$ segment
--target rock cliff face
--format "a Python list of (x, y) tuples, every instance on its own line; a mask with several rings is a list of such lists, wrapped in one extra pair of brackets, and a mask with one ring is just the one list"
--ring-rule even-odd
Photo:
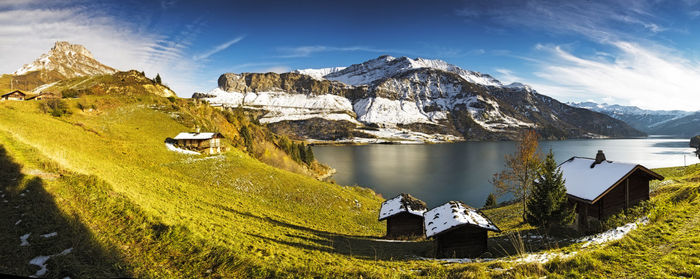
[[(224, 74), (219, 79), (219, 87), (206, 95), (196, 96), (218, 105), (262, 110), (266, 112), (259, 120), (273, 127), (280, 127), (280, 131), (297, 137), (311, 139), (360, 141), (372, 137), (374, 141), (388, 140), (428, 142), (434, 141), (515, 139), (522, 130), (534, 129), (545, 138), (632, 137), (645, 135), (622, 122), (603, 114), (569, 106), (549, 97), (539, 94), (526, 85), (518, 84), (505, 85), (488, 75), (462, 69), (440, 60), (382, 57), (344, 68), (310, 69), (281, 74), (263, 73)], [(332, 133), (319, 133), (307, 129), (323, 129), (319, 121), (309, 121), (316, 118), (335, 122)]]

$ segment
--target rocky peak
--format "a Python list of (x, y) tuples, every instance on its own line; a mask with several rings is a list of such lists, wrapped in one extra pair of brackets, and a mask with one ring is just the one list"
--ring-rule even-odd
[(94, 59), (90, 51), (86, 49), (83, 45), (75, 44), (71, 44), (66, 41), (57, 41), (54, 46), (51, 50), (51, 55), (65, 55), (72, 56), (78, 54), (89, 58)]
[(50, 74), (43, 76), (49, 76), (56, 77), (49, 80), (44, 80), (44, 82), (52, 82), (56, 79), (62, 79), (86, 76), (108, 74), (114, 74), (116, 70), (95, 60), (90, 51), (85, 48), (84, 46), (63, 41), (57, 41), (48, 53), (43, 54), (36, 60), (29, 64), (26, 64), (15, 72), (14, 75), (24, 75), (32, 72), (39, 71)]

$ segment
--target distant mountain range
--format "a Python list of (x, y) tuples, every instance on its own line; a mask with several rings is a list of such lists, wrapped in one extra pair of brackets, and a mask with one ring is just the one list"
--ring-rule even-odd
[(578, 103), (567, 103), (570, 105), (595, 111), (602, 113), (623, 121), (635, 128), (648, 134), (690, 136), (700, 134), (700, 112), (693, 112), (677, 110), (648, 110), (639, 108), (635, 106), (610, 105), (605, 103), (601, 104), (593, 102), (582, 102)]
[(440, 60), (402, 57), (381, 56), (375, 59), (346, 67), (296, 70), (288, 73), (227, 73), (219, 77), (219, 87), (208, 93), (197, 93), (193, 97), (205, 100), (216, 106), (240, 107), (259, 112), (259, 121), (268, 124), (273, 130), (299, 138), (332, 141), (380, 142), (385, 141), (424, 142), (516, 139), (520, 131), (533, 128), (543, 137), (549, 139), (615, 137), (637, 137), (645, 135), (623, 122), (600, 113), (567, 105), (547, 96), (538, 93), (527, 85), (516, 83), (506, 85), (489, 75), (463, 69)]

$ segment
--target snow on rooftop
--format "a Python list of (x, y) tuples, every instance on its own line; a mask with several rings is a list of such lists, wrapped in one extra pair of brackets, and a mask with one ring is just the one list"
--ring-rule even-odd
[(385, 201), (382, 205), (380, 209), (379, 218), (380, 221), (397, 214), (403, 212), (407, 212), (414, 215), (421, 216), (427, 211), (424, 205), (417, 205), (416, 202), (411, 202), (407, 199), (416, 199), (406, 194), (401, 194), (396, 197)]
[(608, 161), (604, 161), (591, 168), (591, 166), (595, 161), (594, 159), (577, 157), (574, 157), (559, 165), (565, 180), (565, 185), (568, 194), (587, 200), (594, 200), (608, 189), (614, 184), (637, 166), (637, 164)]
[(186, 133), (182, 132), (184, 133), (179, 133), (174, 139), (176, 140), (183, 139), (204, 140), (213, 138), (216, 133), (211, 132), (197, 133)]
[(501, 231), (489, 219), (482, 215), (479, 211), (460, 202), (452, 201), (424, 213), (425, 220), (426, 237), (431, 237), (447, 230), (451, 228), (463, 225), (474, 225), (487, 230), (496, 231)]

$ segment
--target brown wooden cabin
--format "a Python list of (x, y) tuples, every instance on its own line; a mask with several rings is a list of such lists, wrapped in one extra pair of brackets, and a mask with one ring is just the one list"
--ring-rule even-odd
[(426, 237), (433, 237), (436, 243), (435, 254), (436, 258), (472, 258), (479, 257), (488, 250), (488, 231), (500, 232), (500, 229), (480, 211), (458, 201), (452, 201), (424, 213)]
[(14, 90), (14, 91), (4, 94), (0, 96), (0, 100), (24, 100), (27, 98), (27, 94), (19, 90)]
[(391, 239), (398, 239), (422, 237), (424, 232), (423, 221), (423, 214), (427, 209), (427, 205), (422, 201), (408, 194), (403, 193), (382, 203), (379, 214), (378, 221), (387, 220), (387, 229), (386, 238)]
[(28, 98), (25, 100), (40, 100), (57, 99), (61, 99), (62, 97), (63, 96), (59, 93), (43, 92), (40, 93), (34, 96)]
[(606, 160), (604, 153), (600, 149), (594, 158), (573, 157), (559, 165), (563, 175), (570, 205), (575, 205), (578, 217), (574, 225), (583, 230), (588, 230), (590, 222), (598, 221), (634, 206), (642, 201), (649, 200), (649, 181), (656, 179), (661, 180), (665, 178), (641, 165), (636, 164), (615, 162)]
[(208, 132), (199, 133), (179, 133), (174, 139), (178, 147), (185, 149), (189, 149), (208, 154), (212, 154), (221, 153), (223, 149), (222, 150), (221, 140), (223, 137), (220, 133)]

